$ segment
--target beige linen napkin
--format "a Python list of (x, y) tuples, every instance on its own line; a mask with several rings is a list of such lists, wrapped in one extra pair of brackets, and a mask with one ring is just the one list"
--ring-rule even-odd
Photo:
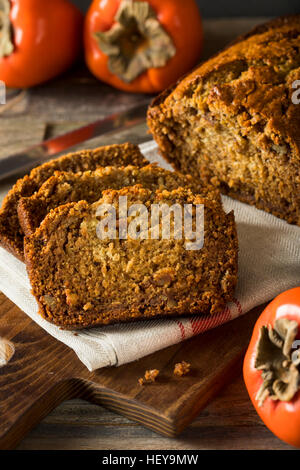
[[(239, 246), (239, 279), (234, 301), (228, 305), (220, 315), (202, 317), (198, 316), (169, 319), (150, 320), (78, 331), (75, 336), (72, 331), (64, 331), (49, 323), (39, 316), (36, 302), (30, 291), (30, 286), (24, 265), (4, 250), (0, 248), (0, 290), (21, 309), (45, 330), (54, 337), (72, 348), (80, 359), (90, 371), (107, 366), (120, 365), (132, 361), (229, 321), (245, 313), (254, 307), (267, 301), (286, 289), (300, 285), (300, 229), (255, 208), (223, 196), (225, 211), (234, 210), (238, 230)], [(166, 163), (158, 156), (157, 147), (153, 141), (140, 146), (144, 154), (150, 161), (158, 161), (160, 166), (167, 167)]]

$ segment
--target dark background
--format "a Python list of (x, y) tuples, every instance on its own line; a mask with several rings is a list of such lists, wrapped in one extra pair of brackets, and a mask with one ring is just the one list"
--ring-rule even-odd
[[(203, 17), (223, 17), (246, 16), (267, 16), (269, 17), (281, 15), (289, 13), (300, 13), (300, 0), (197, 0), (201, 12)], [(80, 7), (83, 11), (87, 9), (91, 2), (90, 0), (72, 0), (76, 5)]]

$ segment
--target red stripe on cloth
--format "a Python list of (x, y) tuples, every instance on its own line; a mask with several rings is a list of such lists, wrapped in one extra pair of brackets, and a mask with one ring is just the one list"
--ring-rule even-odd
[(177, 321), (177, 326), (178, 324), (181, 334), (181, 340), (184, 340), (185, 338), (185, 330), (184, 326), (181, 321)]
[(190, 319), (191, 324), (193, 332), (193, 335), (196, 335), (218, 326), (230, 320), (231, 318), (231, 314), (230, 310), (227, 305), (224, 310), (218, 314), (215, 315), (202, 317), (198, 316)]
[(239, 301), (237, 300), (239, 299), (233, 298), (233, 302), (236, 304), (238, 311), (239, 315), (242, 315), (243, 314), (243, 310), (241, 305)]

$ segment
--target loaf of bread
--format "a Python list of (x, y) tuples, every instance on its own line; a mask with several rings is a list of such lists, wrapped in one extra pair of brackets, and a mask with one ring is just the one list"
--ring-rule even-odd
[[(218, 202), (195, 195), (188, 189), (179, 188), (172, 191), (162, 190), (152, 191), (137, 185), (119, 190), (105, 190), (100, 200), (92, 204), (83, 201), (65, 204), (50, 211), (32, 236), (25, 237), (24, 250), (27, 269), (32, 287), (32, 291), (38, 302), (41, 315), (49, 321), (63, 328), (82, 328), (112, 323), (165, 316), (189, 314), (213, 314), (222, 310), (232, 298), (237, 278), (237, 238), (233, 213), (226, 215)], [(204, 246), (198, 250), (186, 250), (186, 239), (176, 237), (171, 223), (170, 238), (152, 237), (153, 226), (140, 227), (142, 235), (137, 238), (128, 233), (127, 238), (98, 237), (97, 226), (100, 220), (97, 210), (101, 204), (111, 204), (116, 210), (116, 227), (124, 227), (124, 217), (119, 214), (119, 196), (127, 198), (128, 209), (134, 204), (143, 204), (149, 212), (153, 204), (179, 204), (204, 205)], [(161, 230), (162, 218), (160, 218), (157, 227)], [(126, 222), (132, 221), (132, 216)]]
[(181, 186), (188, 187), (195, 192), (220, 201), (219, 193), (212, 187), (203, 187), (189, 175), (184, 175), (177, 172), (173, 172), (160, 168), (155, 165), (149, 165), (142, 168), (134, 166), (129, 166), (121, 168), (108, 166), (99, 168), (94, 171), (89, 171), (80, 173), (57, 172), (44, 183), (36, 193), (29, 197), (25, 197), (21, 198), (18, 204), (18, 215), (21, 226), (25, 235), (31, 235), (40, 224), (50, 210), (69, 202), (77, 202), (81, 200), (85, 200), (90, 203), (94, 202), (100, 199), (103, 190), (108, 189), (120, 189), (124, 187), (139, 184), (148, 189), (154, 190), (159, 189), (165, 189), (172, 190)]
[(138, 166), (143, 166), (149, 163), (143, 156), (137, 146), (129, 143), (119, 145), (114, 145), (102, 147), (92, 150), (86, 150), (68, 154), (57, 159), (47, 162), (40, 166), (32, 170), (30, 174), (21, 179), (19, 179), (4, 199), (0, 212), (0, 245), (23, 261), (23, 233), (18, 220), (17, 207), (19, 201), (21, 197), (28, 197), (34, 194), (47, 179), (53, 175), (55, 171), (66, 171), (75, 173), (87, 170), (95, 170), (98, 166), (115, 165), (120, 166), (132, 164)]
[(277, 19), (258, 27), (200, 66), (178, 83), (155, 99), (148, 111), (148, 124), (163, 155), (177, 169), (220, 187), (222, 192), (280, 217), (291, 223), (300, 225), (300, 105), (292, 99), (295, 88), (295, 81), (300, 79), (300, 14)]

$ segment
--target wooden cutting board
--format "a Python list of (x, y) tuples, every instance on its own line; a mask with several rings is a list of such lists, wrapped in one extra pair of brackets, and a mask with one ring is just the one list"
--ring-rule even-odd
[[(73, 398), (82, 398), (109, 408), (166, 436), (174, 436), (182, 431), (217, 392), (241, 370), (241, 361), (256, 319), (261, 311), (262, 307), (256, 309), (242, 317), (177, 345), (168, 348), (126, 365), (101, 369), (90, 373), (71, 349), (50, 336), (4, 296), (0, 293), (0, 336), (13, 342), (16, 352), (8, 364), (0, 369), (0, 449), (10, 449), (15, 447), (25, 435), (31, 429), (62, 401)], [(138, 385), (138, 379), (144, 375), (145, 370), (156, 368), (161, 371), (156, 383), (142, 386)], [(173, 372), (174, 364), (183, 360), (189, 362), (192, 367), (190, 374), (183, 377), (174, 377)]]

